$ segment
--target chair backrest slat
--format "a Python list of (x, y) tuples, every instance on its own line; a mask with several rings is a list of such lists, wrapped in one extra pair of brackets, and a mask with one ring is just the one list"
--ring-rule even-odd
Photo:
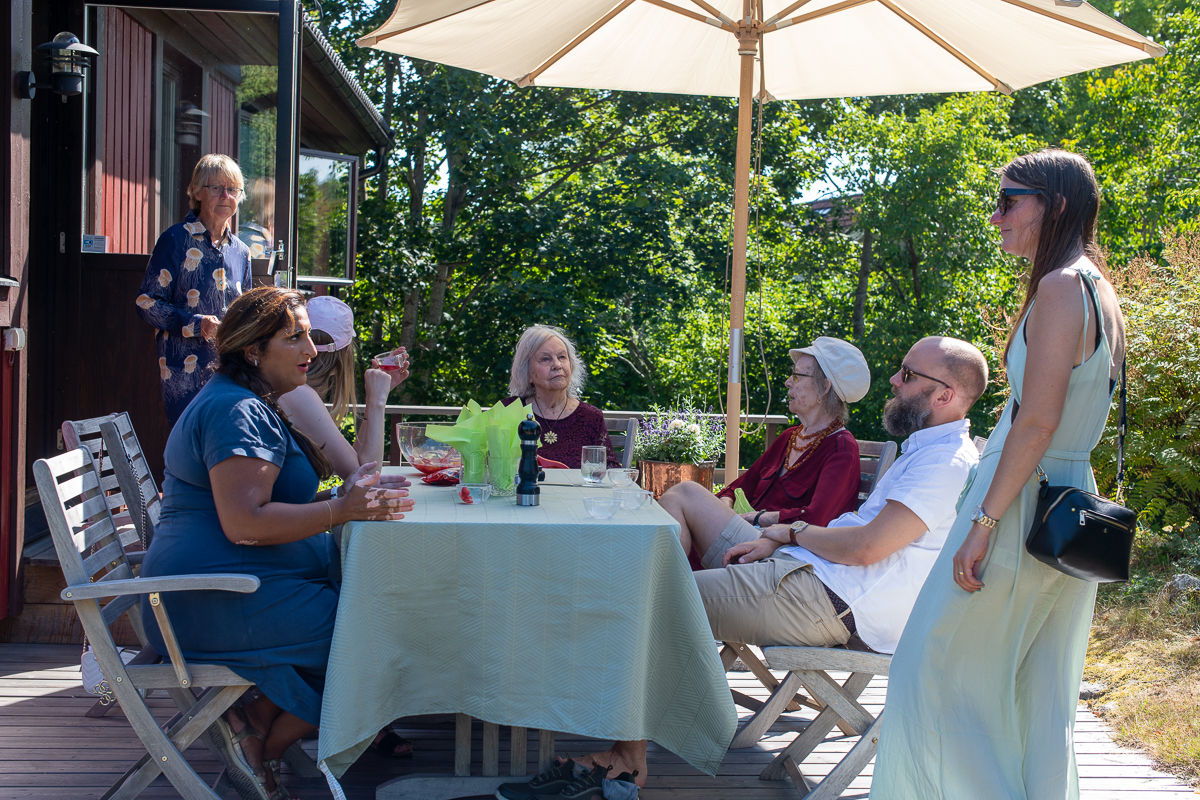
[(82, 503), (66, 510), (66, 518), (73, 528), (80, 526), (86, 520), (90, 520), (102, 514), (103, 510), (110, 509), (105, 496), (96, 495), (87, 499)]
[(860, 474), (859, 497), (860, 503), (868, 497), (874, 489), (880, 479), (894, 463), (898, 449), (896, 443), (891, 441), (881, 442), (865, 440), (858, 440), (860, 456)]
[(626, 420), (612, 420), (607, 422), (610, 441), (615, 451), (617, 451), (621, 459), (623, 467), (628, 468), (632, 466), (633, 454), (633, 448), (638, 422), (634, 417)]
[(89, 575), (95, 575), (104, 567), (114, 568), (122, 563), (124, 554), (123, 547), (118, 539), (114, 538), (82, 560), (85, 573)]
[(161, 501), (158, 490), (142, 449), (127, 414), (122, 413), (100, 423), (100, 431), (108, 451), (114, 455), (113, 470), (118, 481), (131, 518), (139, 534), (148, 546), (152, 539), (161, 511)]
[(126, 595), (121, 597), (115, 598), (103, 608), (101, 613), (105, 626), (110, 625), (126, 612), (132, 607), (139, 602), (139, 595)]

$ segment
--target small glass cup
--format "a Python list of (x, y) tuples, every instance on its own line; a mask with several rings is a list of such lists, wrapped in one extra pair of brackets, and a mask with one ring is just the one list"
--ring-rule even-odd
[(372, 357), (372, 362), (377, 362), (378, 368), (388, 372), (394, 372), (399, 371), (407, 365), (408, 360), (407, 353), (403, 351), (396, 350), (383, 353)]
[(585, 446), (582, 448), (581, 469), (584, 486), (591, 486), (599, 485), (603, 480), (606, 472), (607, 456), (607, 449), (603, 446)]
[(619, 488), (614, 490), (613, 494), (616, 501), (620, 504), (621, 508), (629, 510), (637, 510), (647, 505), (652, 496), (652, 492), (648, 490), (644, 490), (637, 488)]
[(486, 451), (478, 452), (461, 453), (463, 465), (462, 482), (469, 484), (481, 484), (489, 482), (488, 476), (487, 455)]
[(510, 457), (498, 457), (493, 454), (488, 453), (488, 469), (490, 476), (493, 496), (506, 497), (515, 495), (516, 491), (518, 466), (520, 461), (520, 456)]
[(590, 516), (599, 519), (610, 519), (616, 512), (619, 505), (618, 501), (612, 497), (586, 497), (583, 501), (585, 508)]
[(461, 503), (470, 505), (473, 504), (482, 503), (488, 499), (491, 494), (491, 485), (487, 483), (460, 483), (457, 487), (458, 498)]
[(635, 468), (612, 468), (607, 470), (607, 475), (609, 480), (615, 487), (622, 488), (631, 486), (636, 480), (639, 474), (639, 470)]

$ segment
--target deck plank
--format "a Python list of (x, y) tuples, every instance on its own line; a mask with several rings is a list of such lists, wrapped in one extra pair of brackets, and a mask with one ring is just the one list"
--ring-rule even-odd
[[(79, 646), (0, 644), (0, 796), (20, 800), (91, 800), (100, 797), (115, 778), (141, 755), (141, 746), (118, 708), (102, 719), (82, 717), (96, 699), (82, 690), (78, 673)], [(761, 782), (756, 776), (797, 734), (807, 712), (785, 715), (756, 747), (728, 752), (716, 778), (707, 777), (674, 755), (651, 743), (649, 748), (650, 778), (641, 795), (646, 800), (794, 800), (798, 797), (790, 782)], [(1080, 706), (1076, 720), (1076, 750), (1080, 773), (1081, 800), (1194, 800), (1196, 793), (1173, 776), (1155, 770), (1149, 757), (1116, 745), (1105, 723)], [(419, 773), (452, 774), (454, 759), (454, 725), (447, 721), (402, 721), (396, 725), (400, 733), (416, 742), (417, 754), (410, 760), (392, 760), (365, 754), (348, 772), (341, 783), (349, 800), (375, 800), (375, 787), (393, 778)], [(852, 737), (827, 740), (805, 763), (806, 773), (818, 778), (826, 774), (857, 740)], [(300, 800), (327, 800), (331, 794), (322, 780), (303, 780), (285, 771), (285, 783)], [(197, 746), (187, 752), (188, 759), (205, 780), (214, 781), (220, 765), (206, 748)], [(557, 751), (579, 754), (598, 750), (605, 742), (559, 733)], [(876, 678), (859, 699), (871, 712), (877, 712), (886, 697), (886, 678)], [(730, 687), (764, 700), (767, 693), (749, 673), (730, 673)], [(843, 800), (866, 800), (873, 771), (872, 762), (842, 795)], [(162, 800), (179, 797), (162, 777), (140, 796), (146, 800)], [(165, 696), (154, 696), (148, 703), (160, 721), (169, 718), (175, 708)], [(472, 775), (481, 775), (482, 726), (474, 726)], [(501, 726), (499, 767), (506, 773), (509, 754), (508, 728)], [(529, 774), (536, 772), (536, 746), (526, 749)], [(304, 742), (305, 749), (315, 756), (316, 740)]]

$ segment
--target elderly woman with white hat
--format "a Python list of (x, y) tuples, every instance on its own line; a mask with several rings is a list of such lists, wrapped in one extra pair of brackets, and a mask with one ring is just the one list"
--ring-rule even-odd
[(353, 312), (346, 303), (334, 297), (320, 296), (309, 300), (306, 306), (311, 326), (311, 337), (319, 353), (309, 366), (306, 383), (279, 398), (279, 404), (293, 425), (312, 439), (330, 459), (337, 474), (345, 479), (366, 462), (383, 463), (385, 427), (384, 409), (389, 393), (409, 376), (406, 359), (399, 370), (386, 372), (375, 363), (363, 373), (367, 407), (353, 445), (346, 441), (337, 425), (357, 402), (355, 373)]
[[(665, 492), (659, 502), (681, 524), (681, 544), (690, 553), (694, 546), (704, 568), (720, 567), (722, 554), (748, 529), (802, 521), (821, 526), (856, 507), (860, 480), (859, 448), (852, 434), (843, 426), (848, 415), (847, 404), (860, 400), (870, 388), (870, 375), (866, 360), (856, 347), (840, 339), (820, 336), (808, 347), (789, 350), (795, 366), (787, 381), (789, 408), (800, 423), (784, 431), (756, 462), (715, 496), (699, 484), (684, 482)], [(732, 511), (736, 490), (741, 489), (753, 511), (739, 515)]]

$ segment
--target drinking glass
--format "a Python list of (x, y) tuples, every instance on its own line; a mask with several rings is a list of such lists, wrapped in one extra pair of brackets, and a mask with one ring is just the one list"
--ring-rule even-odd
[(634, 487), (635, 488), (619, 488), (614, 490), (613, 494), (615, 500), (619, 503), (622, 508), (629, 510), (637, 510), (645, 506), (651, 499), (652, 492)]
[(632, 485), (636, 480), (640, 471), (635, 468), (612, 468), (607, 470), (608, 479), (617, 487), (627, 487)]
[(373, 356), (372, 360), (378, 362), (378, 368), (388, 372), (393, 372), (401, 370), (407, 364), (407, 355), (405, 352), (390, 351)]
[(517, 482), (516, 478), (519, 464), (520, 456), (510, 457), (501, 457), (489, 452), (488, 457), (488, 468), (491, 480), (492, 496), (506, 497), (515, 495)]
[(603, 480), (606, 472), (607, 458), (607, 449), (603, 446), (586, 446), (582, 448), (581, 469), (584, 485), (599, 485)]
[(607, 519), (612, 517), (620, 504), (612, 497), (588, 497), (583, 500), (585, 508), (592, 517), (599, 519)]

